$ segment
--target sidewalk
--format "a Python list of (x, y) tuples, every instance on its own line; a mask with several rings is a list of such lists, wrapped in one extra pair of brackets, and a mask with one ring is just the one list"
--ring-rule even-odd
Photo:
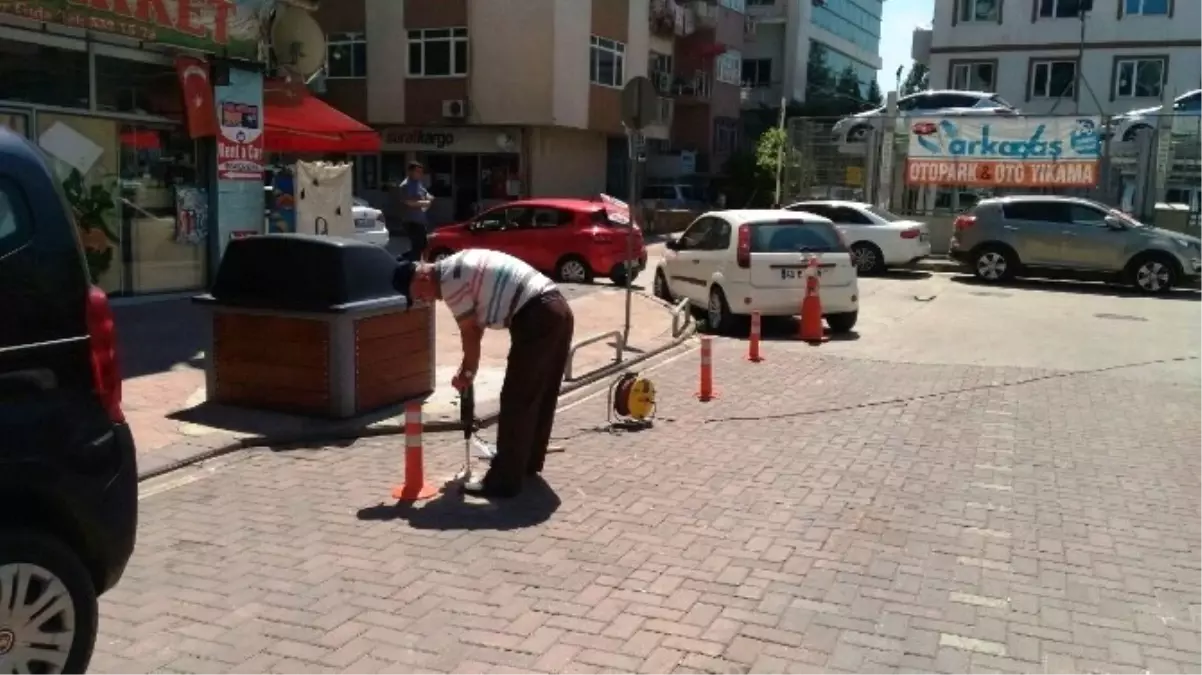
[[(115, 308), (124, 376), (124, 408), (138, 445), (140, 471), (145, 472), (253, 437), (290, 441), (399, 424), (399, 408), (386, 409), (366, 418), (339, 421), (300, 417), (205, 403), (204, 356), (205, 315), (186, 298)], [(461, 359), (459, 332), (451, 314), (441, 303), (436, 321), (436, 390), (424, 407), (427, 424), (458, 421), (457, 394), (448, 384)], [(618, 288), (599, 285), (564, 289), (575, 314), (575, 341), (623, 327), (624, 295)], [(673, 341), (671, 311), (659, 301), (636, 293), (632, 298), (630, 348), (627, 359), (668, 344)], [(505, 370), (509, 339), (506, 331), (488, 331), (476, 383), (478, 418), (495, 412)], [(608, 340), (578, 350), (573, 365), (576, 377), (614, 362), (615, 346)]]

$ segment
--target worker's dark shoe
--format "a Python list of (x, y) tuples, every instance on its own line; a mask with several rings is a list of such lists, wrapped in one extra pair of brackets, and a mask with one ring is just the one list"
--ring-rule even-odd
[(482, 481), (472, 481), (463, 484), (461, 490), (466, 495), (488, 499), (506, 499), (515, 497), (519, 494), (520, 490), (502, 490), (492, 486), (484, 484)]

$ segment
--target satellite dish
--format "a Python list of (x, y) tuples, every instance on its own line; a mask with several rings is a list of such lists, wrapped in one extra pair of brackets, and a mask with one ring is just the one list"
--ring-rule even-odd
[(326, 60), (326, 40), (323, 31), (310, 13), (297, 7), (287, 6), (276, 12), (271, 28), (271, 49), (277, 63), (281, 69), (297, 74), (306, 80), (322, 68)]

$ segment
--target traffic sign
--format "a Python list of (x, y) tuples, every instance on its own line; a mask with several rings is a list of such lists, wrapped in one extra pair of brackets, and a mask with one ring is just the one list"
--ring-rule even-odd
[(658, 94), (651, 80), (643, 76), (636, 76), (627, 82), (623, 89), (621, 104), (622, 120), (628, 129), (638, 131), (655, 122), (658, 115)]

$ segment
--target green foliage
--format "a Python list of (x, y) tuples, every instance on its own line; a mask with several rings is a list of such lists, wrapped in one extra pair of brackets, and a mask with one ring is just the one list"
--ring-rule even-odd
[(93, 284), (111, 267), (114, 253), (113, 243), (119, 239), (110, 224), (116, 208), (111, 188), (101, 182), (86, 184), (79, 169), (72, 169), (70, 174), (63, 180), (62, 185), (66, 197), (72, 209), (77, 226), (83, 236), (86, 258)]
[(876, 79), (873, 79), (869, 85), (866, 97), (869, 103), (874, 108), (881, 106), (883, 103), (883, 96), (878, 83)]
[(927, 90), (929, 87), (929, 68), (923, 64), (915, 62), (908, 72), (899, 92), (899, 96), (905, 96)]

